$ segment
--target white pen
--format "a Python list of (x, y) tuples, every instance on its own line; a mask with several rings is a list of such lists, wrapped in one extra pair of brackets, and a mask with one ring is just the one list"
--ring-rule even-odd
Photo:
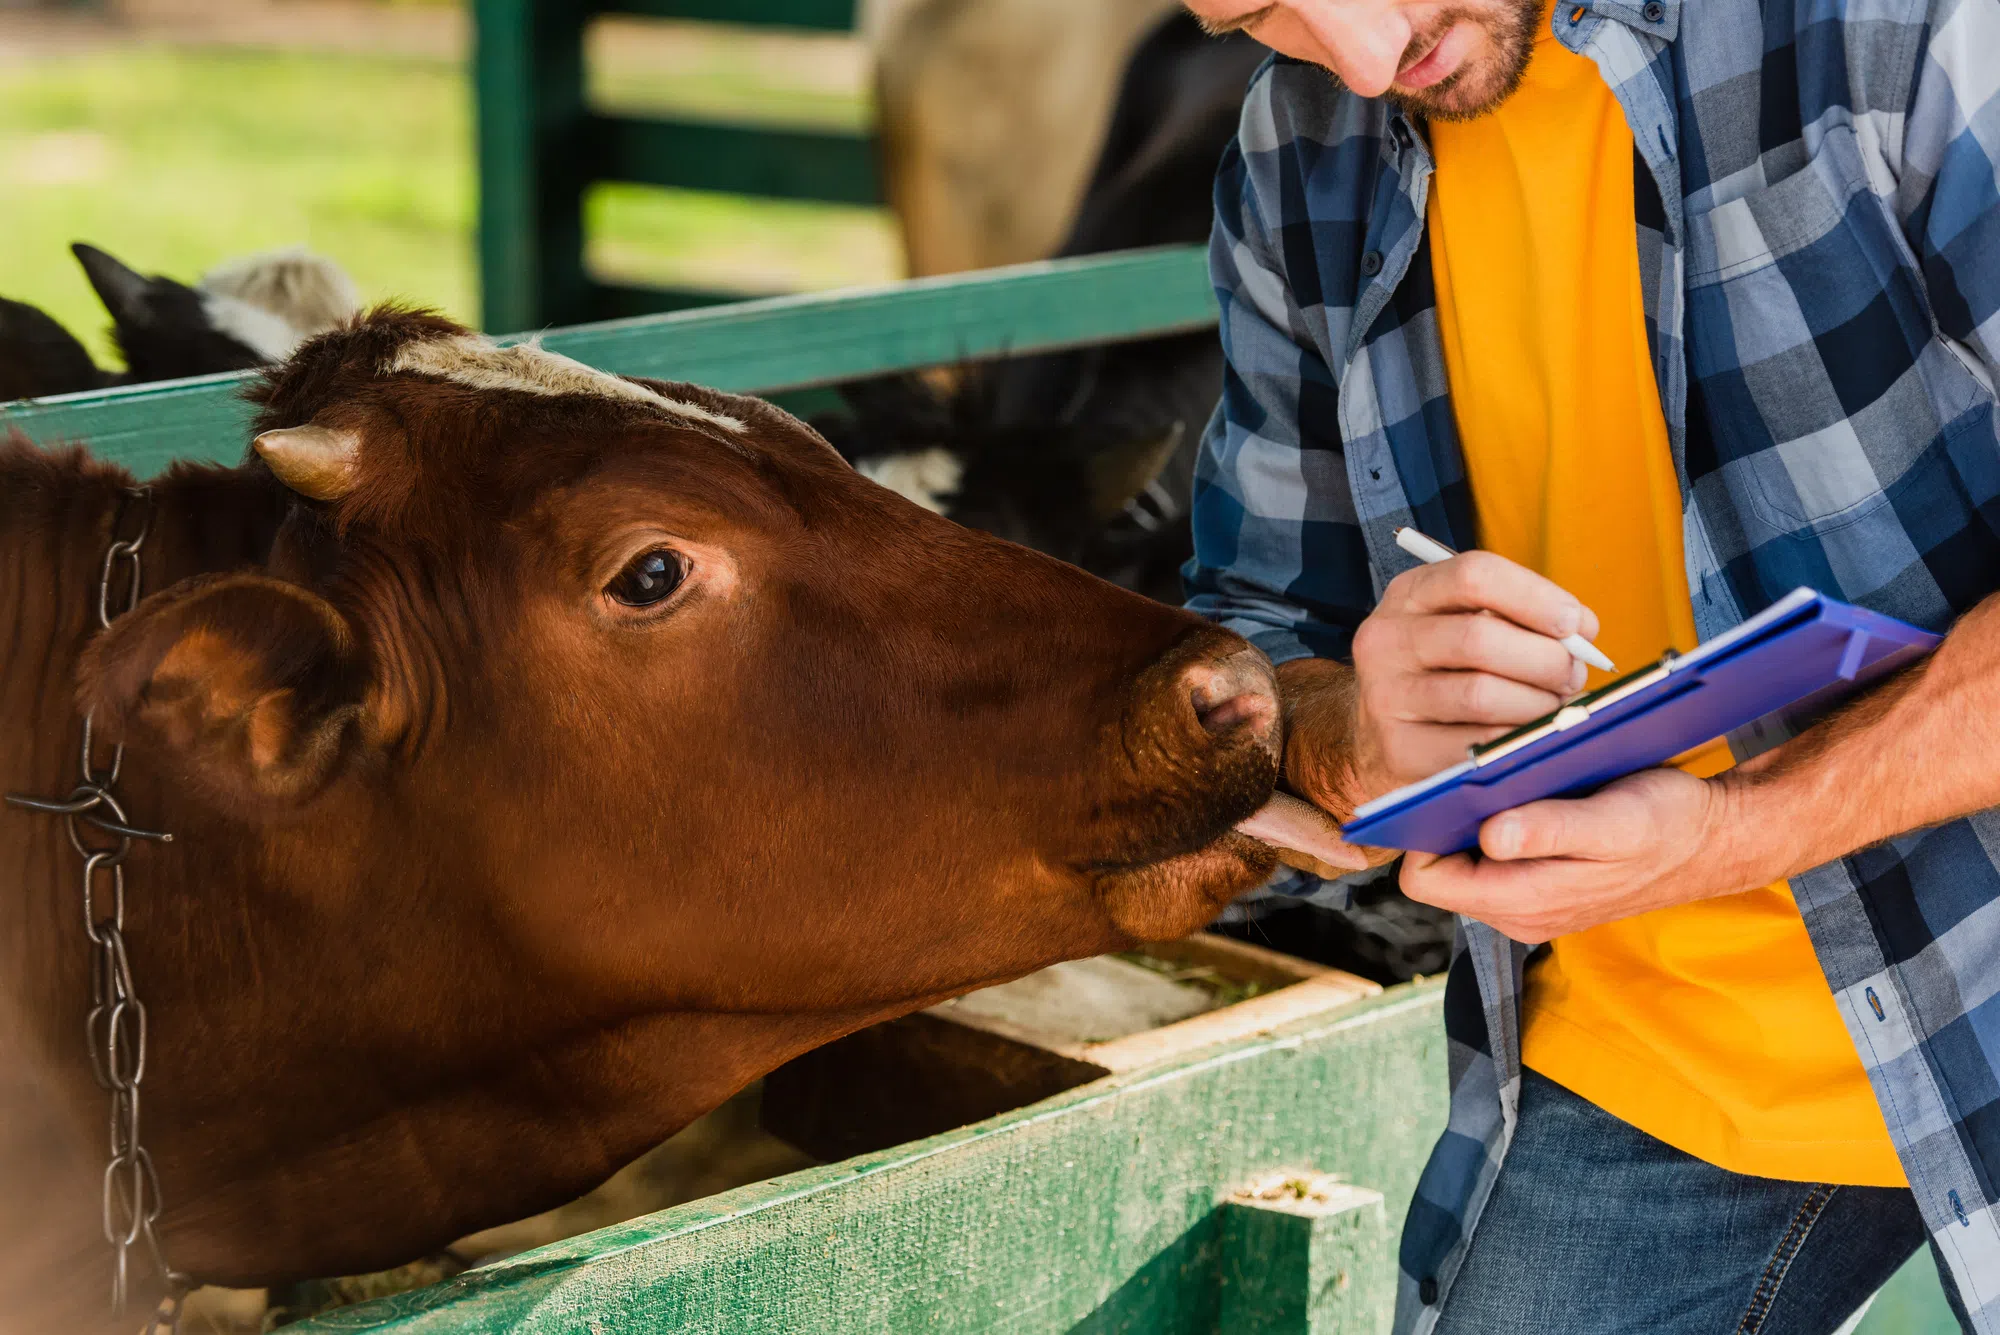
[[(1426, 564), (1434, 564), (1450, 559), (1460, 553), (1410, 527), (1397, 527), (1394, 532), (1396, 542), (1399, 547)], [(1576, 659), (1607, 672), (1616, 670), (1613, 662), (1590, 642), (1579, 634), (1573, 634), (1560, 638), (1561, 645)]]

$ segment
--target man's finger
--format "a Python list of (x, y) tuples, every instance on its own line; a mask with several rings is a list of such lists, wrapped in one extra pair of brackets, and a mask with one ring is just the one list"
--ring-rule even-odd
[(1425, 669), (1483, 671), (1563, 696), (1582, 686), (1583, 668), (1558, 641), (1526, 629), (1500, 617), (1474, 612), (1410, 618), (1403, 622), (1413, 658)]
[(1490, 610), (1529, 630), (1556, 639), (1575, 633), (1594, 638), (1599, 628), (1596, 616), (1571, 594), (1544, 577), (1493, 553), (1472, 551), (1412, 573), (1408, 586), (1409, 611), (1420, 614)]
[[(1505, 725), (1440, 725), (1397, 727), (1389, 738), (1382, 757), (1387, 776), (1395, 787), (1418, 781), (1465, 760), (1471, 747), (1491, 741), (1511, 730)], [(1382, 796), (1381, 792), (1370, 792), (1371, 797)]]
[(1495, 876), (1494, 872), (1512, 872), (1517, 869), (1486, 864), (1469, 852), (1443, 856), (1412, 852), (1405, 856), (1399, 879), (1402, 890), (1410, 899), (1441, 909), (1477, 918), (1496, 906), (1496, 891), (1505, 889), (1497, 881), (1512, 885), (1516, 878)]
[(1504, 862), (1557, 857), (1605, 860), (1627, 852), (1643, 831), (1644, 817), (1622, 793), (1604, 792), (1584, 799), (1549, 799), (1528, 804), (1489, 818), (1480, 829), (1480, 849), (1488, 858)]
[(1428, 672), (1408, 680), (1403, 689), (1402, 711), (1406, 722), (1510, 727), (1531, 721), (1558, 709), (1562, 699), (1557, 694), (1486, 672)]
[(1576, 866), (1563, 863), (1497, 863), (1464, 853), (1443, 857), (1407, 854), (1401, 874), (1401, 889), (1412, 900), (1480, 921), (1525, 944), (1537, 944), (1561, 933), (1550, 907), (1562, 902), (1562, 889)]

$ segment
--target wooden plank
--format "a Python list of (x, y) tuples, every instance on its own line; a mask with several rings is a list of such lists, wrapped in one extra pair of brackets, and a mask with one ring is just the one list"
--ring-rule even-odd
[(755, 127), (689, 119), (598, 115), (590, 117), (583, 137), (593, 154), (593, 178), (763, 197), (863, 205), (880, 204), (882, 195), (874, 135), (851, 131)]
[[(1015, 1109), (1118, 1071), (1152, 1065), (1338, 1009), (1383, 989), (1372, 981), (1206, 932), (1179, 940), (1146, 944), (1141, 952), (1157, 961), (1200, 967), (1235, 985), (1253, 980), (1279, 990), (1148, 1027), (1138, 1027), (1069, 991), (1088, 964), (1068, 964), (856, 1032), (794, 1059), (766, 1076), (765, 1128), (818, 1159), (835, 1159), (894, 1146)], [(1138, 983), (1143, 993), (1175, 985), (1131, 963), (1107, 959), (1090, 988), (1097, 1000)]]
[(1065, 260), (1046, 261), (835, 293), (789, 296), (557, 331), (543, 341), (551, 348), (616, 373), (688, 380), (742, 393), (807, 387), (889, 371), (1013, 353), (1020, 354), (1213, 327), (1217, 317), (1202, 247), (1165, 247)]
[(344, 1310), (289, 1328), (301, 1335), (363, 1330), (406, 1335), (703, 1330), (923, 1330), (952, 1335), (994, 1331), (1210, 1335), (1220, 1315), (1221, 1202), (1239, 1185), (1270, 1170), (1314, 1168), (1383, 1192), (1387, 1219), (1400, 1222), (1447, 1109), (1441, 982), (1401, 987), (1335, 1015), (1087, 1085), (1021, 1111), (914, 1144), (761, 1183), (513, 1257), (428, 1289)]
[(1065, 1054), (1115, 1072), (1142, 1069), (1202, 1047), (1272, 1031), (1296, 1020), (1329, 1011), (1383, 991), (1379, 984), (1335, 969), (1285, 988), (1165, 1026), (1097, 1044), (1084, 1045)]
[(1379, 1191), (1310, 1174), (1277, 1175), (1236, 1193), (1223, 1206), (1219, 1335), (1380, 1335), (1383, 1313), (1394, 1310), (1395, 1252), (1401, 1221), (1388, 1218)]
[[(1217, 317), (1202, 247), (1164, 247), (951, 275), (865, 289), (775, 298), (550, 331), (544, 345), (614, 373), (693, 381), (737, 392), (769, 394), (893, 371), (1012, 353), (1028, 353), (1212, 327)], [(244, 451), (248, 408), (236, 398), (243, 376), (227, 375), (0, 405), (0, 425), (13, 425), (41, 442), (86, 441), (103, 457), (121, 462), (144, 478), (179, 458), (234, 462)]]
[[(1148, 957), (1186, 966), (1212, 969), (1230, 980), (1257, 983), (1270, 988), (1284, 987), (1311, 978), (1343, 972), (1328, 966), (1251, 943), (1204, 931), (1172, 941), (1147, 943), (1141, 948)], [(1379, 985), (1368, 984), (1367, 995), (1381, 991)]]
[(251, 408), (238, 397), (246, 376), (238, 372), (109, 390), (0, 404), (0, 429), (15, 427), (43, 445), (87, 444), (98, 457), (118, 462), (142, 479), (153, 476), (178, 459), (232, 464), (244, 456)]
[(591, 6), (596, 12), (636, 15), (646, 17), (711, 21), (721, 23), (842, 31), (852, 30), (856, 20), (857, 0), (601, 0)]

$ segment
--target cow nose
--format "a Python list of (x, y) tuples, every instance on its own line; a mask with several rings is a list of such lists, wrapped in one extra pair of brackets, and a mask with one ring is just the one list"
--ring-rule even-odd
[(1240, 737), (1252, 739), (1278, 759), (1280, 755), (1279, 708), (1274, 673), (1266, 657), (1254, 648), (1244, 647), (1217, 659), (1195, 663), (1184, 669), (1180, 679), (1196, 718), (1205, 732), (1218, 741)]

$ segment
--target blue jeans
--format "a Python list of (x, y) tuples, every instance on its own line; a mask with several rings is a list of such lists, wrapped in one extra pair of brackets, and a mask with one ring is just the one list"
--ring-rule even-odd
[[(1823, 1335), (1832, 1335), (1928, 1238), (1909, 1190), (1789, 1182), (1734, 1174), (1667, 1146), (1536, 1073), (1524, 1071), (1517, 1131), (1460, 1272), (1447, 1295), (1435, 1335)], [(1947, 1296), (1967, 1331), (1965, 1313), (1946, 1276)]]

